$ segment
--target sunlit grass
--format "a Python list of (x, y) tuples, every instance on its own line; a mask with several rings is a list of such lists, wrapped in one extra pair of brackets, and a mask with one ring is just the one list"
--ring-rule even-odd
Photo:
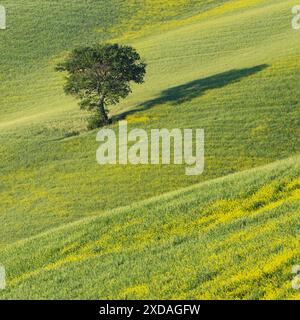
[[(257, 299), (296, 298), (298, 293), (291, 290), (291, 265), (299, 263), (299, 157), (291, 160), (216, 181), (210, 180), (298, 155), (300, 150), (300, 92), (298, 86), (300, 79), (300, 49), (299, 34), (290, 28), (291, 8), (295, 1), (239, 1), (79, 1), (51, 1), (40, 5), (40, 1), (3, 1), (10, 15), (8, 30), (0, 34), (0, 142), (1, 172), (0, 201), (1, 205), (0, 262), (8, 268), (8, 289), (2, 297), (31, 298), (35, 297), (68, 298), (203, 298), (246, 298)], [(131, 44), (138, 49), (148, 65), (146, 82), (127, 99), (111, 110), (111, 117), (128, 120), (129, 128), (143, 128), (148, 132), (153, 128), (205, 128), (205, 170), (202, 176), (188, 177), (184, 174), (185, 166), (99, 166), (96, 161), (96, 131), (86, 132), (87, 112), (80, 111), (75, 101), (65, 96), (62, 89), (64, 80), (53, 68), (74, 46), (112, 39)], [(161, 195), (175, 190), (180, 191), (166, 197)], [(181, 189), (202, 182), (199, 186)], [(39, 287), (43, 281), (47, 290)], [(116, 122), (110, 127), (117, 129)]]
[[(300, 256), (299, 245), (300, 179), (299, 156), (259, 169), (223, 178), (122, 209), (117, 209), (96, 218), (89, 218), (13, 245), (1, 251), (2, 261), (8, 269), (7, 290), (1, 294), (3, 298), (79, 298), (102, 299), (109, 298), (132, 299), (214, 299), (261, 299), (296, 298), (297, 292), (291, 288), (291, 267), (299, 262)], [(64, 286), (57, 286), (62, 280)], [(38, 284), (43, 282), (43, 288)]]

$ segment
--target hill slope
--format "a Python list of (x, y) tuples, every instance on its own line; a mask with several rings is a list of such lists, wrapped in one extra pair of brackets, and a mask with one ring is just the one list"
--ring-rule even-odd
[(213, 299), (260, 299), (299, 298), (299, 292), (291, 288), (292, 275), (291, 268), (300, 262), (300, 162), (299, 156), (261, 168), (244, 172), (208, 182), (122, 209), (117, 209), (96, 218), (88, 218), (15, 244), (0, 252), (2, 262), (6, 267), (8, 275), (8, 289), (0, 294), (1, 298), (34, 299), (32, 298), (87, 299), (133, 298), (142, 299)]
[(122, 36), (126, 31), (143, 30), (150, 26), (161, 23), (165, 25), (173, 21), (180, 21), (191, 16), (196, 12), (205, 12), (222, 4), (229, 0), (214, 0), (209, 2), (201, 0), (197, 1), (184, 0), (176, 1), (145, 1), (123, 0), (101, 1), (89, 0), (85, 1), (75, 0), (58, 1), (24, 0), (11, 1), (3, 0), (0, 4), (6, 7), (7, 15), (7, 30), (0, 33), (0, 69), (1, 81), (0, 85), (1, 99), (1, 124), (30, 117), (35, 119), (46, 112), (46, 119), (49, 115), (46, 109), (51, 109), (50, 115), (61, 113), (62, 106), (70, 111), (70, 101), (62, 96), (61, 88), (53, 69), (55, 62), (76, 46), (88, 44)]
[[(291, 268), (300, 261), (299, 243), (300, 183), (300, 93), (298, 86), (300, 79), (300, 33), (291, 29), (291, 9), (295, 1), (268, 0), (164, 1), (42, 1), (2, 1), (8, 12), (8, 30), (0, 33), (0, 167), (1, 175), (0, 198), (0, 263), (7, 267), (8, 289), (0, 293), (0, 298), (204, 298), (266, 298), (299, 298), (299, 294), (291, 289)], [(205, 132), (205, 172), (202, 176), (186, 177), (183, 166), (99, 166), (94, 157), (98, 146), (95, 140), (96, 131), (87, 132), (85, 128), (86, 113), (79, 111), (75, 100), (63, 96), (63, 77), (54, 72), (54, 67), (74, 46), (92, 43), (96, 41), (117, 41), (135, 46), (149, 65), (144, 86), (135, 87), (132, 96), (110, 111), (115, 120), (126, 119), (130, 128), (142, 128), (149, 131), (153, 128), (203, 128)]]
[[(174, 16), (167, 18), (166, 31), (162, 33), (155, 21), (149, 20), (146, 24), (134, 9), (119, 21), (117, 12), (114, 20), (106, 22), (109, 38), (118, 36), (119, 31), (109, 31), (113, 24), (132, 31), (133, 39), (127, 34), (125, 40), (137, 47), (148, 64), (148, 73), (145, 85), (134, 89), (134, 94), (113, 112), (119, 117), (127, 119), (131, 128), (204, 128), (206, 133), (206, 162), (204, 175), (196, 177), (185, 177), (184, 166), (128, 166), (100, 167), (94, 159), (98, 145), (95, 141), (96, 132), (85, 133), (84, 128), (84, 115), (79, 111), (75, 101), (63, 96), (62, 87), (63, 79), (53, 71), (54, 64), (61, 59), (66, 49), (70, 49), (84, 38), (87, 43), (103, 39), (97, 23), (98, 13), (105, 15), (114, 3), (102, 8), (99, 2), (90, 1), (85, 11), (89, 19), (82, 18), (78, 13), (84, 10), (80, 1), (56, 4), (54, 13), (47, 16), (45, 23), (59, 29), (45, 29), (42, 24), (32, 35), (28, 24), (41, 15), (41, 8), (35, 0), (30, 6), (22, 0), (7, 6), (17, 14), (18, 10), (24, 9), (24, 19), (0, 35), (6, 42), (0, 42), (5, 50), (0, 51), (5, 62), (2, 73), (7, 72), (10, 76), (1, 85), (1, 129), (0, 141), (1, 157), (1, 189), (0, 198), (2, 209), (0, 242), (2, 246), (84, 217), (98, 215), (102, 212), (197, 183), (282, 159), (300, 153), (299, 108), (300, 94), (298, 87), (300, 72), (298, 35), (290, 26), (290, 8), (294, 1), (236, 1), (225, 2), (210, 2), (214, 7), (201, 7), (205, 2), (199, 1), (197, 8), (190, 6), (176, 7), (173, 0), (174, 8), (164, 12), (173, 12)], [(132, 30), (134, 15), (139, 22), (142, 32)], [(37, 50), (30, 45), (25, 55), (25, 45), (37, 43)], [(21, 45), (19, 49), (13, 45), (13, 37)], [(152, 22), (156, 31), (147, 28)]]

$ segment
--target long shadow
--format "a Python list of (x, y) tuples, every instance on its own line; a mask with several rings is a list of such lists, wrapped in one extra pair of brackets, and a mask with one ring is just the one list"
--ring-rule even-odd
[(175, 105), (190, 101), (193, 99), (202, 95), (209, 90), (225, 87), (227, 85), (238, 82), (244, 78), (259, 72), (270, 66), (266, 64), (262, 64), (250, 68), (240, 69), (235, 69), (222, 73), (202, 79), (195, 80), (186, 84), (170, 88), (166, 90), (162, 91), (161, 96), (152, 100), (150, 100), (137, 106), (137, 108), (125, 112), (120, 114), (113, 117), (113, 121), (117, 121), (125, 119), (129, 115), (139, 112), (147, 110), (157, 105), (168, 103)]

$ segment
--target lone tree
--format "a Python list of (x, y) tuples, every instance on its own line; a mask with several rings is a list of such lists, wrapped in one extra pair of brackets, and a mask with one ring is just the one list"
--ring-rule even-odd
[(131, 87), (131, 81), (140, 84), (144, 82), (144, 78), (146, 71), (146, 64), (141, 60), (140, 56), (135, 49), (129, 46), (121, 46), (117, 44), (104, 44), (81, 48), (74, 49), (65, 62), (58, 65), (56, 71), (68, 71), (67, 81), (64, 89), (66, 93), (81, 99), (79, 104), (82, 109), (92, 110), (96, 110), (96, 115), (93, 119), (93, 123), (89, 123), (91, 128), (99, 127), (111, 123), (107, 113), (106, 106), (117, 104), (121, 98), (125, 98), (132, 92)]

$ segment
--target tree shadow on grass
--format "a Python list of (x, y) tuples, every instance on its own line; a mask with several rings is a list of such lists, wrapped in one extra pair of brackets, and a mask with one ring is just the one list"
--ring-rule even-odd
[(128, 116), (140, 112), (147, 110), (157, 105), (168, 103), (175, 105), (190, 101), (195, 98), (199, 97), (209, 90), (225, 87), (227, 85), (238, 82), (244, 78), (259, 72), (270, 66), (266, 64), (262, 64), (254, 67), (242, 69), (235, 69), (222, 73), (202, 79), (195, 80), (186, 84), (170, 88), (166, 90), (162, 91), (161, 96), (159, 97), (141, 104), (137, 108), (125, 112), (120, 114), (113, 117), (113, 122), (125, 119)]

